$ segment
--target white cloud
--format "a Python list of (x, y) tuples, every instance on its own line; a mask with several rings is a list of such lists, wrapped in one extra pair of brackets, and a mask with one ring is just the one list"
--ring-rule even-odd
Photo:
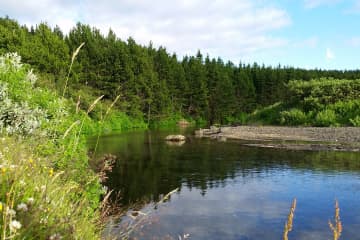
[(347, 9), (346, 7), (343, 12), (345, 14), (359, 14), (360, 12), (360, 0), (352, 0), (351, 3), (351, 5), (350, 3), (348, 7), (347, 5)]
[(296, 42), (292, 44), (294, 46), (292, 47), (300, 48), (298, 47), (303, 48), (314, 48), (318, 46), (319, 41), (318, 37), (314, 36), (312, 37), (310, 37), (301, 41)]
[(326, 58), (329, 62), (330, 61), (336, 58), (335, 57), (335, 56), (333, 52), (330, 48), (327, 48), (326, 51)]
[(332, 5), (342, 1), (343, 0), (304, 0), (304, 4), (305, 8), (311, 9), (316, 8), (323, 5)]
[(354, 9), (355, 9), (359, 11), (360, 11), (360, 0), (356, 0), (354, 4)]
[(45, 20), (52, 25), (58, 24), (65, 32), (78, 21), (98, 27), (104, 34), (111, 27), (121, 39), (126, 39), (132, 35), (136, 41), (147, 45), (151, 39), (156, 46), (162, 45), (168, 48), (171, 52), (175, 51), (181, 55), (188, 54), (193, 54), (199, 49), (214, 56), (222, 56), (237, 62), (241, 57), (261, 51), (283, 46), (287, 44), (287, 40), (276, 36), (276, 31), (291, 24), (291, 19), (285, 10), (269, 5), (268, 1), (234, 0), (215, 0), (211, 1), (205, 0), (177, 0), (173, 1), (163, 0), (154, 1), (146, 0), (110, 0), (106, 1), (84, 0), (79, 2), (67, 0), (39, 0), (37, 4), (24, 2), (19, 0), (0, 0), (0, 14), (9, 16), (18, 19), (20, 23), (35, 24)]
[(352, 47), (360, 47), (360, 35), (359, 37), (355, 37), (349, 38), (351, 39), (347, 41), (347, 44), (351, 46)]

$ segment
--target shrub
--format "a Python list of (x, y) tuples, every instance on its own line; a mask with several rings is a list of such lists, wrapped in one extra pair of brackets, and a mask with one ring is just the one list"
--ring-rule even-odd
[(308, 124), (308, 119), (306, 114), (302, 111), (298, 109), (292, 109), (288, 111), (284, 111), (280, 112), (280, 119), (281, 124), (286, 125), (304, 125)]
[(283, 104), (280, 102), (278, 102), (274, 104), (255, 111), (255, 112), (248, 116), (248, 120), (251, 122), (259, 122), (265, 124), (279, 124), (280, 122), (280, 117), (279, 112), (281, 112), (284, 108)]
[(342, 124), (346, 125), (350, 125), (352, 124), (351, 119), (355, 119), (358, 116), (360, 116), (360, 99), (353, 99), (355, 100), (343, 101), (339, 101), (332, 105), (329, 105), (328, 108), (334, 110), (336, 114), (338, 117), (338, 121)]
[(15, 102), (8, 98), (7, 88), (5, 84), (0, 84), (0, 132), (4, 131), (5, 133), (10, 134), (19, 134), (28, 135), (34, 133), (40, 126), (42, 121), (45, 121), (46, 112), (38, 108), (31, 109), (28, 105), (26, 101), (19, 104)]
[(360, 127), (360, 116), (356, 116), (354, 119), (350, 119), (351, 124), (356, 127)]
[(314, 125), (317, 126), (336, 126), (337, 124), (337, 120), (336, 115), (334, 111), (329, 109), (325, 109), (325, 110), (318, 112), (316, 116)]

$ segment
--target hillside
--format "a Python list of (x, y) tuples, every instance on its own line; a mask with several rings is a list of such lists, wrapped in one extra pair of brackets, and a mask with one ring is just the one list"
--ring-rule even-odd
[[(324, 70), (319, 69), (309, 70), (279, 65), (275, 67), (258, 64), (224, 62), (221, 58), (213, 58), (204, 55), (199, 51), (196, 56), (186, 56), (181, 59), (174, 53), (169, 53), (164, 47), (154, 48), (151, 42), (148, 46), (140, 46), (131, 37), (125, 41), (117, 36), (110, 29), (107, 35), (103, 35), (98, 29), (79, 23), (71, 29), (70, 33), (64, 34), (59, 27), (52, 29), (43, 22), (35, 27), (21, 26), (14, 20), (7, 18), (0, 18), (0, 53), (17, 52), (22, 56), (24, 62), (30, 64), (41, 77), (37, 83), (38, 86), (49, 88), (62, 93), (71, 60), (71, 55), (81, 43), (85, 43), (74, 64), (69, 76), (69, 90), (66, 95), (75, 102), (80, 96), (82, 109), (88, 108), (94, 98), (103, 95), (108, 107), (112, 100), (119, 96), (119, 101), (115, 104), (114, 109), (142, 122), (149, 124), (171, 123), (182, 117), (195, 120), (200, 123), (219, 123), (223, 124), (244, 122), (245, 115), (278, 102), (289, 102), (289, 96), (288, 91), (292, 81), (302, 81), (307, 82), (313, 79), (331, 78), (352, 80), (360, 78), (360, 71)], [(95, 119), (99, 119), (101, 115), (101, 109), (96, 109), (90, 116)], [(351, 124), (348, 120), (340, 123)], [(286, 119), (282, 124), (289, 124)]]

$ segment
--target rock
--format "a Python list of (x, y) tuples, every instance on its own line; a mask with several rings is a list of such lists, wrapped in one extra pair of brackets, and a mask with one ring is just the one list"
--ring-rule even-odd
[(167, 141), (173, 141), (178, 142), (185, 141), (186, 139), (186, 137), (182, 135), (169, 135), (164, 139)]
[(219, 133), (220, 131), (220, 127), (214, 126), (210, 126), (210, 131), (215, 133)]
[(183, 145), (184, 143), (185, 145), (185, 141), (166, 141), (166, 143), (168, 146), (172, 146), (179, 147)]
[(186, 127), (191, 124), (187, 121), (188, 120), (182, 119), (178, 121), (177, 124), (177, 125), (182, 127)]
[(195, 136), (197, 137), (201, 137), (199, 138), (203, 137), (203, 132), (204, 130), (200, 128), (199, 130), (195, 130)]
[(212, 126), (211, 125), (210, 129), (200, 129), (195, 131), (195, 136), (198, 137), (209, 136), (216, 137), (217, 134), (221, 133), (221, 129), (220, 127)]
[(217, 140), (220, 142), (226, 142), (227, 140), (228, 139), (224, 136), (217, 136)]

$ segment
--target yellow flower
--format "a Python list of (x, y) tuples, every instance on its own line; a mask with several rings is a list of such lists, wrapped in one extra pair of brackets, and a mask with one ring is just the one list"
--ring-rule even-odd
[(1, 213), (3, 209), (3, 205), (0, 201), (0, 211)]
[(50, 168), (49, 172), (49, 176), (52, 177), (54, 173), (54, 172), (53, 168)]
[(1, 167), (1, 171), (4, 175), (5, 174), (7, 170), (4, 166), (2, 169)]
[(32, 158), (28, 158), (30, 159), (28, 160), (31, 165), (33, 162), (34, 162)]

